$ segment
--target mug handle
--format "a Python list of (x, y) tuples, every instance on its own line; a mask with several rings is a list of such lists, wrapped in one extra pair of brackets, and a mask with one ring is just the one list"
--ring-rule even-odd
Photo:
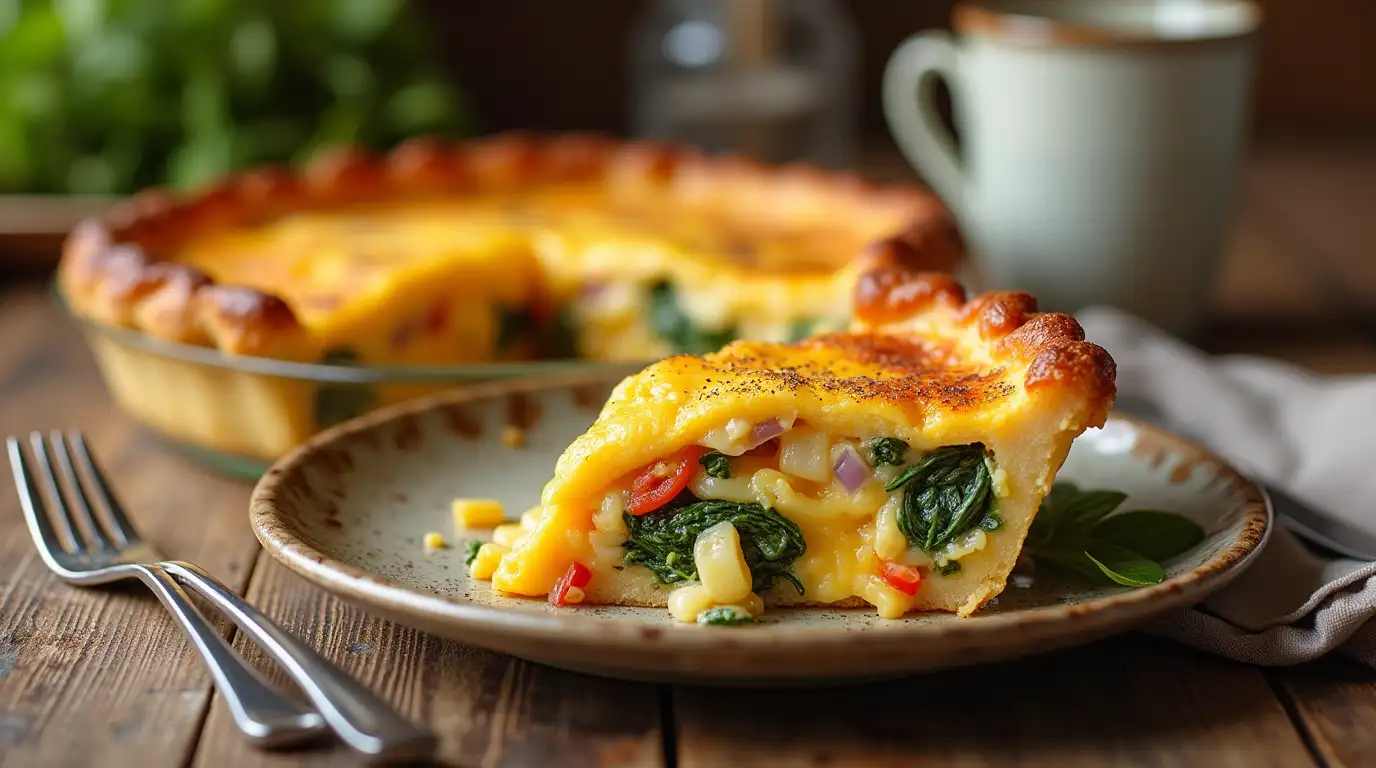
[(968, 183), (953, 137), (941, 121), (935, 102), (935, 81), (937, 77), (945, 78), (954, 95), (959, 98), (959, 76), (956, 45), (949, 34), (941, 31), (926, 31), (910, 37), (896, 49), (888, 61), (882, 83), (884, 113), (893, 137), (905, 157), (912, 163), (958, 217), (963, 217)]

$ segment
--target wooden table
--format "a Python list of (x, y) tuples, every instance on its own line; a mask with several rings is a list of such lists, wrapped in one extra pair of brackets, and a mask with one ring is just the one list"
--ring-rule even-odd
[[(659, 686), (609, 681), (553, 670), (422, 634), (375, 618), (312, 587), (260, 552), (246, 521), (248, 486), (216, 476), (171, 453), (112, 408), (81, 339), (52, 307), (41, 284), (0, 285), (0, 433), (80, 426), (104, 458), (138, 525), (164, 552), (202, 564), (333, 660), (443, 735), (444, 761), (467, 765), (813, 765), (836, 764), (1239, 765), (1376, 764), (1376, 672), (1332, 658), (1293, 669), (1263, 669), (1227, 662), (1163, 641), (1130, 635), (1023, 661), (856, 687), (800, 691), (750, 691)], [(154, 599), (141, 588), (102, 591), (67, 588), (47, 573), (31, 546), (11, 490), (0, 486), (0, 754), (8, 765), (280, 765), (350, 763), (354, 758), (337, 748), (274, 755), (255, 752), (241, 740), (194, 653)], [(1202, 343), (1213, 351), (1268, 353), (1326, 371), (1376, 371), (1376, 143), (1310, 142), (1264, 143), (1247, 169), (1236, 234), (1221, 278), (1216, 319)]]

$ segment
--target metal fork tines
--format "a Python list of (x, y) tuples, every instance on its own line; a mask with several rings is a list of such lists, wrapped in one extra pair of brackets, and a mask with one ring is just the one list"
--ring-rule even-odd
[[(138, 536), (90, 455), (79, 433), (68, 438), (55, 431), (47, 441), (38, 431), (30, 436), (35, 472), (16, 437), (7, 438), (7, 449), (27, 524), (44, 562), (63, 580), (80, 585), (95, 585), (135, 577), (148, 586), (172, 614), (205, 661), (240, 730), (254, 742), (268, 746), (294, 744), (319, 735), (324, 726), (323, 718), (277, 691), (240, 657), (196, 608), (182, 588), (157, 562), (163, 558)], [(82, 483), (75, 468), (79, 465), (88, 482)], [(103, 509), (99, 518), (93, 508)]]
[[(367, 754), (392, 759), (429, 758), (437, 745), (433, 734), (410, 723), (382, 700), (282, 628), (198, 566), (181, 561), (167, 561), (137, 534), (80, 434), (53, 432), (48, 440), (38, 431), (30, 435), (34, 469), (17, 438), (7, 437), (8, 452), (24, 514), (44, 562), (62, 579), (76, 584), (93, 585), (134, 577), (148, 585), (176, 618), (207, 663), (241, 730), (259, 743), (276, 745), (301, 742), (329, 726), (348, 746)], [(238, 656), (194, 607), (181, 585), (190, 587), (225, 615), (287, 672), (319, 712), (308, 710), (275, 690)]]

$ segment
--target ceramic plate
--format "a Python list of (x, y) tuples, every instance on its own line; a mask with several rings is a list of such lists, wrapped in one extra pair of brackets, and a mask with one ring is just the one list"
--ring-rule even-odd
[[(936, 613), (883, 621), (868, 610), (770, 610), (756, 626), (719, 628), (675, 624), (664, 609), (581, 606), (558, 609), (541, 600), (500, 597), (468, 577), (461, 546), (426, 554), (421, 537), (438, 530), (456, 544), (469, 534), (453, 531), (449, 502), (456, 497), (496, 497), (513, 517), (535, 504), (563, 448), (592, 423), (614, 379), (583, 377), (549, 382), (506, 382), (474, 387), (374, 413), (322, 433), (274, 466), (254, 491), (250, 511), (255, 532), (270, 553), (296, 572), (330, 592), (405, 625), (546, 664), (609, 676), (708, 683), (782, 683), (867, 678), (990, 661), (1058, 648), (1125, 630), (1157, 614), (1197, 602), (1234, 579), (1260, 550), (1270, 528), (1269, 508), (1261, 491), (1220, 460), (1190, 442), (1140, 422), (1118, 417), (1078, 438), (1059, 477), (1089, 488), (1114, 488), (1130, 494), (1125, 507), (1168, 509), (1190, 516), (1208, 532), (1202, 544), (1169, 563), (1167, 581), (1145, 589), (1076, 587), (1035, 578), (1019, 578), (997, 600), (969, 619)], [(517, 449), (503, 444), (502, 431), (508, 423), (524, 428), (525, 444)]]

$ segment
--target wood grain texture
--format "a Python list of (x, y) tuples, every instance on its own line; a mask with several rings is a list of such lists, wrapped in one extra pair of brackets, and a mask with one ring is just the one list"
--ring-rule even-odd
[(1313, 762), (1261, 672), (1142, 637), (1123, 637), (1030, 660), (953, 671), (888, 683), (830, 690), (753, 692), (684, 688), (674, 690), (679, 765), (684, 768), (729, 765), (785, 767), (839, 764), (858, 766), (941, 765), (1036, 766), (1116, 765), (1303, 766)]
[(1326, 658), (1300, 668), (1273, 672), (1282, 694), (1287, 698), (1315, 750), (1330, 766), (1376, 766), (1376, 674), (1350, 659)]
[[(80, 589), (57, 582), (38, 558), (23, 523), (16, 497), (5, 481), (0, 489), (0, 753), (8, 765), (92, 765), (96, 755), (102, 765), (180, 765), (198, 738), (212, 686), (195, 653), (157, 601), (142, 588)], [(74, 330), (58, 316), (41, 287), (0, 291), (0, 433), (81, 426), (110, 473), (135, 523), (164, 553), (197, 561), (236, 588), (242, 588), (257, 548), (246, 522), (247, 488), (206, 474), (164, 451), (114, 410), (103, 392), (93, 364)]]
[[(600, 679), (557, 670), (427, 635), (367, 614), (305, 582), (263, 554), (247, 597), (277, 621), (411, 716), (433, 728), (442, 738), (441, 758), (446, 764), (480, 766), (660, 766), (663, 760), (658, 689), (653, 686)], [(267, 754), (253, 751), (239, 738), (221, 701), (214, 703), (196, 760), (199, 765), (274, 766), (363, 764), (340, 746), (304, 754)]]

